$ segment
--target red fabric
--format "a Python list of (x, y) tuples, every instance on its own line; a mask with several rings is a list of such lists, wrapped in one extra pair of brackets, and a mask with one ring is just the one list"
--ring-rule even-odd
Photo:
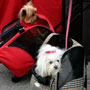
[[(37, 9), (37, 13), (45, 15), (50, 21), (54, 27), (58, 24), (59, 24), (59, 23), (62, 19), (62, 0), (32, 0), (34, 5)], [(61, 25), (56, 31), (56, 32), (60, 32), (62, 27)]]
[(30, 27), (36, 25), (37, 25), (37, 21), (35, 24), (26, 23), (21, 20), (20, 19), (20, 23), (23, 27), (24, 25), (24, 28)]
[(25, 51), (19, 48), (13, 47), (8, 47), (0, 49), (0, 62), (2, 63), (7, 67), (9, 68), (7, 69), (11, 69), (10, 70), (15, 76), (20, 77), (26, 74), (27, 74), (30, 69), (35, 63), (34, 58), (33, 60), (32, 56), (29, 55), (31, 54), (29, 54)]
[(29, 27), (37, 25), (42, 25), (48, 27), (47, 25), (49, 25), (49, 29), (53, 32), (55, 32), (53, 26), (49, 20), (43, 15), (41, 14), (37, 14), (39, 17), (35, 23), (33, 24), (29, 24), (24, 22), (20, 20), (20, 24), (26, 28)]
[(0, 0), (0, 33), (1, 31), (1, 30), (4, 26), (18, 17), (18, 14), (21, 7), (25, 4), (27, 4), (25, 3), (29, 1), (27, 0)]
[[(32, 0), (34, 4), (37, 8), (37, 13), (39, 13), (45, 15), (50, 20), (54, 27), (62, 20), (62, 0), (55, 0), (57, 1), (53, 0)], [(1, 33), (1, 29), (7, 24), (18, 17), (18, 14), (21, 7), (27, 2), (29, 1), (27, 0), (0, 0), (0, 31)], [(61, 26), (55, 31), (60, 32), (61, 28)]]

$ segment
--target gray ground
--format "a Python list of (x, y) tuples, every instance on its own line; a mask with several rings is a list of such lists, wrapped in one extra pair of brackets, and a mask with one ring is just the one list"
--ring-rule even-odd
[(90, 61), (87, 66), (87, 90), (90, 90)]
[(29, 89), (30, 87), (30, 76), (28, 76), (24, 78), (23, 79), (23, 80), (17, 83), (15, 83), (11, 81), (11, 77), (14, 76), (12, 74), (4, 65), (0, 64), (0, 90), (31, 90)]
[[(24, 77), (23, 80), (17, 83), (12, 82), (11, 79), (11, 78), (13, 75), (4, 65), (0, 64), (0, 90), (30, 90), (30, 76)], [(90, 61), (87, 66), (87, 90), (90, 90)]]

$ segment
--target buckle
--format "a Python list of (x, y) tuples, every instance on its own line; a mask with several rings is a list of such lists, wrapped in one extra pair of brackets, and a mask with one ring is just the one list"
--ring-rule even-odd
[(23, 29), (25, 28), (23, 27), (19, 29), (19, 32), (22, 33), (26, 30)]

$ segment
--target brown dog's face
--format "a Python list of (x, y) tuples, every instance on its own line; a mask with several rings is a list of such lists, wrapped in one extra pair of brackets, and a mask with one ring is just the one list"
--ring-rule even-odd
[(37, 16), (36, 13), (37, 9), (30, 3), (29, 3), (23, 7), (20, 11), (20, 19), (26, 23), (31, 23), (32, 24), (37, 20)]

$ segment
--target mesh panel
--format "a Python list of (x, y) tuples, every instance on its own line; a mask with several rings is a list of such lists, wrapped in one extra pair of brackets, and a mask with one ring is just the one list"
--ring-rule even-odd
[(37, 21), (37, 23), (42, 25), (47, 26), (49, 27), (48, 22), (46, 20), (42, 19), (39, 18)]
[(19, 22), (20, 21), (16, 21), (14, 22), (12, 21), (11, 23), (6, 25), (3, 29), (1, 35), (1, 39), (5, 42), (6, 42), (10, 39), (15, 35), (17, 34), (18, 31), (19, 33), (19, 29), (23, 27)]
[[(58, 47), (61, 48), (65, 48), (65, 36), (63, 35), (55, 35), (51, 38), (50, 39), (47, 43)], [(69, 37), (68, 42), (68, 48), (72, 46), (73, 43), (71, 39)]]
[(10, 45), (11, 46), (15, 46), (21, 48), (25, 50), (33, 56), (33, 58), (35, 58), (37, 54), (37, 51), (42, 44), (45, 39), (51, 32), (49, 29), (41, 26), (38, 26), (29, 30), (23, 34)]
[(2, 32), (4, 32), (13, 27), (17, 24), (17, 20), (11, 22), (10, 23), (3, 27)]

